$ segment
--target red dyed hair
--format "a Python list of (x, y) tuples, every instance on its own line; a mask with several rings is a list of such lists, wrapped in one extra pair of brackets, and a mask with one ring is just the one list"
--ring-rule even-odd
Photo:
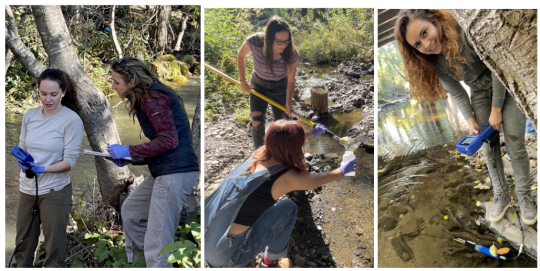
[(299, 172), (304, 172), (308, 173), (307, 166), (304, 156), (303, 147), (305, 139), (305, 132), (302, 126), (298, 123), (294, 121), (289, 121), (282, 119), (271, 124), (266, 133), (265, 140), (265, 145), (254, 151), (252, 155), (254, 158), (252, 162), (247, 166), (249, 171), (253, 173), (259, 161), (266, 161), (272, 158), (283, 163), (287, 167)]

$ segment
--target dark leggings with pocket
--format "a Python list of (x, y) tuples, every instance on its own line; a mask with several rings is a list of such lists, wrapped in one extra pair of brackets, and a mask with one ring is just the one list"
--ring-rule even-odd
[[(286, 95), (288, 79), (286, 77), (278, 81), (270, 81), (262, 79), (253, 72), (250, 80), (250, 84), (254, 90), (283, 106), (286, 104)], [(260, 122), (260, 124), (256, 126), (252, 126), (251, 133), (252, 133), (254, 149), (257, 149), (264, 144), (265, 128), (265, 114), (269, 103), (253, 94), (250, 94), (250, 112), (261, 112), (261, 115), (257, 116), (251, 116), (251, 120)], [(287, 114), (280, 109), (272, 105), (272, 109), (274, 120), (283, 119), (287, 119)]]

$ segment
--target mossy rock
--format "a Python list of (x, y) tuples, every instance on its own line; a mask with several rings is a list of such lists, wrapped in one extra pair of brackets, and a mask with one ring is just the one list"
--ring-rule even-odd
[(167, 62), (171, 62), (177, 60), (175, 56), (171, 54), (167, 54), (165, 55), (164, 55), (160, 58), (164, 61)]
[(198, 63), (197, 62), (194, 66), (193, 64), (190, 70), (193, 73), (191, 74), (198, 75), (200, 74), (200, 64)]
[(190, 65), (191, 66), (195, 63), (197, 63), (197, 60), (191, 55), (185, 55), (180, 58), (180, 61), (184, 62)]
[(182, 75), (187, 76), (191, 76), (191, 73), (190, 72), (187, 64), (181, 62), (180, 64), (179, 62), (179, 64), (181, 71)]
[(158, 69), (154, 63), (148, 61), (144, 61), (144, 62), (147, 66), (149, 70), (152, 74), (157, 75), (158, 73)]

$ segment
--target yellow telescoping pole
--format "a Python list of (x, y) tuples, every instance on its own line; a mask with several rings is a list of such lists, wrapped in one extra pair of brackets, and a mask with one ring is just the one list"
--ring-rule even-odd
[[(288, 109), (272, 100), (254, 90), (250, 88), (249, 91), (251, 93), (266, 101), (282, 110), (286, 112), (288, 111)], [(220, 71), (213, 67), (205, 63), (204, 66), (208, 69), (216, 73), (221, 76), (225, 79), (239, 86), (242, 84), (238, 81)], [(290, 114), (299, 119), (310, 126), (310, 127), (314, 127), (315, 123), (300, 116), (294, 113)]]

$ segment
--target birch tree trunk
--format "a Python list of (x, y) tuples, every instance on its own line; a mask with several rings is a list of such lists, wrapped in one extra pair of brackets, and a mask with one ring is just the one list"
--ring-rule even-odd
[(34, 57), (34, 54), (25, 45), (22, 41), (18, 33), (17, 23), (15, 19), (10, 6), (6, 4), (5, 9), (5, 15), (6, 19), (5, 30), (5, 41), (7, 46), (12, 52), (15, 56), (22, 64), (34, 77), (38, 78), (42, 72), (46, 67)]
[(475, 48), (476, 52), (488, 67), (500, 80), (512, 95), (520, 108), (531, 121), (536, 130), (537, 128), (537, 10), (481, 10), (473, 9), (459, 10), (455, 9), (450, 11), (460, 25)]
[(183, 36), (187, 27), (187, 21), (189, 18), (190, 17), (186, 14), (183, 14), (180, 25), (179, 26), (179, 31), (177, 39), (175, 44), (174, 51), (180, 51), (181, 49), (181, 45)]
[(115, 5), (112, 5), (111, 7), (110, 18), (110, 27), (111, 39), (114, 45), (114, 48), (116, 53), (118, 57), (118, 59), (121, 59), (123, 57), (122, 50), (118, 42), (115, 29)]
[[(94, 151), (105, 152), (108, 144), (121, 143), (117, 130), (112, 111), (109, 104), (102, 91), (94, 85), (81, 66), (68, 29), (59, 6), (32, 6), (32, 10), (43, 45), (48, 55), (51, 67), (58, 68), (66, 72), (74, 82), (80, 104), (82, 108), (80, 115), (83, 121), (85, 130), (91, 147)], [(103, 158), (95, 156), (95, 161), (97, 176), (104, 205), (109, 205), (119, 210), (119, 196), (128, 184), (133, 181), (133, 176), (127, 167), (119, 168), (111, 162)]]
[(13, 55), (12, 51), (9, 48), (5, 48), (8, 50), (6, 50), (5, 59), (5, 73), (7, 73), (7, 71), (9, 68), (10, 67), (13, 56)]
[(155, 32), (156, 48), (158, 52), (162, 52), (166, 51), (168, 38), (167, 26), (168, 24), (169, 18), (171, 11), (171, 6), (167, 5), (162, 5), (164, 6), (157, 6), (158, 10), (159, 9), (157, 18), (158, 16), (157, 26), (155, 30)]

